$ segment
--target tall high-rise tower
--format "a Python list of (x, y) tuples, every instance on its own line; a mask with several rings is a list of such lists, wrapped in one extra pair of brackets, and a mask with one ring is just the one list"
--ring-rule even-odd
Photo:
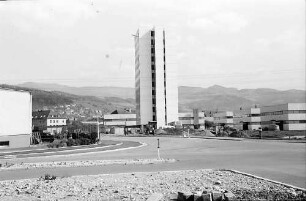
[(176, 68), (175, 61), (173, 61), (174, 56), (175, 55), (167, 51), (174, 48), (168, 48), (165, 31), (154, 28), (153, 29), (142, 32), (138, 30), (135, 36), (135, 83), (136, 105), (136, 116), (138, 125), (145, 125), (151, 122), (156, 122), (158, 128), (167, 124), (178, 120), (178, 92), (176, 74)]

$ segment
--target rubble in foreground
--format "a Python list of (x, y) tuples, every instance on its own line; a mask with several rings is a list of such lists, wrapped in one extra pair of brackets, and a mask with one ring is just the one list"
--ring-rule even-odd
[(43, 177), (35, 179), (16, 180), (0, 181), (0, 200), (138, 200), (146, 200), (152, 195), (157, 193), (163, 197), (158, 200), (170, 200), (171, 196), (175, 200), (173, 194), (182, 196), (186, 194), (197, 194), (204, 191), (209, 192), (213, 192), (217, 195), (218, 192), (223, 194), (231, 192), (234, 196), (236, 200), (257, 200), (261, 199), (272, 200), (306, 200), (306, 192), (279, 184), (274, 183), (225, 170), (194, 170), (190, 171), (156, 172), (152, 173), (134, 173), (116, 174), (83, 176), (78, 176), (59, 178), (54, 178), (50, 180)]

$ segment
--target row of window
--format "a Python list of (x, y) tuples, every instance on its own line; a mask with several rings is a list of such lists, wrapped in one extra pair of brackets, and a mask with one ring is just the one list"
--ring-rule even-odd
[[(179, 117), (179, 120), (192, 120), (195, 118), (193, 117)], [(204, 119), (204, 117), (198, 117), (199, 121), (201, 119)]]
[[(285, 120), (283, 121), (279, 121), (283, 124), (301, 124), (306, 123), (306, 120)], [(261, 124), (266, 125), (266, 124), (270, 124), (274, 121), (262, 121)]]
[[(49, 120), (50, 123), (59, 123), (59, 120)], [(62, 123), (65, 123), (65, 120), (62, 120)]]
[(132, 121), (136, 121), (136, 118), (127, 118), (125, 119), (105, 119), (104, 122), (119, 122)]
[(261, 116), (268, 116), (275, 115), (290, 114), (298, 114), (303, 113), (301, 114), (306, 114), (306, 110), (286, 110), (282, 111), (278, 111), (270, 112), (265, 112), (261, 113)]

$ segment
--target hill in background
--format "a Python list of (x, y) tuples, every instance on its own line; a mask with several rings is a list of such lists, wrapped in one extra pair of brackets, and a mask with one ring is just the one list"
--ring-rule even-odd
[(18, 86), (0, 84), (0, 88), (8, 88), (20, 90), (30, 91), (32, 94), (32, 103), (33, 101), (32, 109), (34, 110), (49, 109), (53, 111), (73, 119), (73, 118), (82, 119), (94, 116), (101, 116), (102, 114), (109, 113), (117, 109), (134, 108), (134, 104), (133, 100), (129, 99), (124, 99), (116, 97), (108, 97), (104, 99), (99, 98), (94, 96), (81, 96), (67, 93), (59, 91), (46, 91), (39, 89), (30, 88)]
[[(306, 102), (305, 91), (303, 90), (290, 90), (282, 91), (268, 88), (250, 89), (240, 89), (223, 87), (218, 85), (216, 85), (206, 88), (181, 86), (178, 88), (179, 100), (179, 111), (189, 111), (194, 108), (198, 108), (202, 110), (236, 110), (240, 108), (248, 108), (255, 105), (262, 106), (280, 104), (291, 102)], [(69, 93), (80, 96), (94, 96), (99, 98), (108, 104), (111, 103), (115, 106), (128, 107), (135, 108), (134, 88), (120, 87), (72, 87), (64, 85), (37, 83), (30, 82), (19, 85), (19, 86), (39, 89), (49, 91), (59, 91)]]

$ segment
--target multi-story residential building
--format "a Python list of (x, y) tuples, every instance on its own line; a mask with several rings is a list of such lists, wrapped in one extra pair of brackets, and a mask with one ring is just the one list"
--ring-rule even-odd
[(262, 128), (267, 127), (272, 124), (274, 124), (278, 125), (280, 130), (306, 130), (306, 103), (289, 103), (285, 104), (261, 107), (261, 120)]
[(236, 111), (235, 110), (233, 118), (234, 122), (234, 127), (240, 130), (258, 130), (261, 126), (260, 108), (250, 108), (248, 109), (247, 109)]
[(181, 113), (178, 114), (179, 118), (179, 120), (184, 128), (186, 126), (191, 126), (195, 128), (196, 129), (200, 128), (203, 129), (205, 128), (205, 120), (213, 122), (213, 117), (207, 117), (204, 112), (200, 112), (196, 109), (194, 109), (193, 112), (189, 112)]
[(111, 127), (114, 126), (119, 127), (132, 126), (136, 125), (136, 114), (132, 114), (129, 113), (125, 114), (105, 114), (104, 117), (104, 125), (107, 126)]
[(47, 132), (54, 134), (57, 133), (61, 133), (63, 129), (66, 125), (66, 118), (64, 118), (57, 114), (52, 113), (50, 110), (40, 110), (32, 112), (32, 116), (33, 128), (34, 131)]
[(145, 125), (151, 122), (155, 122), (158, 128), (173, 122), (178, 121), (178, 92), (176, 74), (176, 68), (174, 58), (174, 54), (170, 51), (174, 48), (168, 43), (172, 40), (167, 40), (166, 34), (164, 30), (154, 28), (146, 31), (138, 30), (135, 36), (135, 83), (136, 105), (136, 113), (137, 125)]
[(0, 148), (3, 147), (15, 148), (18, 147), (26, 147), (30, 146), (30, 141), (32, 130), (32, 120), (31, 116), (32, 110), (32, 97), (31, 93), (27, 91), (17, 90), (12, 89), (0, 88)]
[(233, 116), (234, 116), (232, 111), (226, 111), (222, 112), (218, 112), (213, 114), (215, 127), (216, 127), (216, 131), (217, 131), (221, 128), (219, 127), (226, 126), (233, 127), (234, 122), (233, 120)]

